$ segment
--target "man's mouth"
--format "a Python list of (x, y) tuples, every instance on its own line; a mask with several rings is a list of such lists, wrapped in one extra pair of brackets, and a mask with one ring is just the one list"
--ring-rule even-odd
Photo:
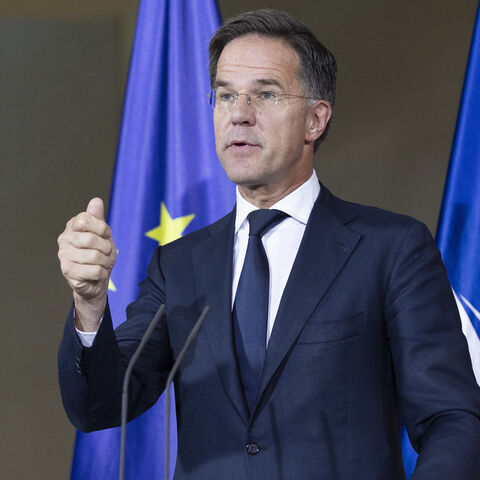
[(249, 152), (259, 147), (259, 145), (257, 144), (252, 143), (245, 140), (234, 140), (229, 144), (228, 148), (236, 152)]

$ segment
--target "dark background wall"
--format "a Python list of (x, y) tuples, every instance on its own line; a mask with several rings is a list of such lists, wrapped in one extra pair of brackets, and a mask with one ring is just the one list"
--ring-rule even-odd
[[(56, 379), (56, 351), (71, 296), (61, 277), (56, 256), (56, 239), (68, 218), (84, 208), (90, 196), (101, 195), (108, 200), (127, 67), (137, 7), (136, 0), (67, 1), (41, 0), (3, 0), (0, 5), (0, 148), (1, 302), (0, 366), (2, 387), (0, 402), (2, 429), (0, 449), (0, 477), (8, 479), (68, 478), (75, 432), (63, 414)], [(320, 39), (335, 53), (339, 67), (338, 91), (334, 122), (328, 139), (316, 155), (317, 172), (324, 183), (341, 197), (406, 213), (419, 218), (435, 232), (475, 13), (477, 0), (404, 2), (378, 0), (270, 1), (244, 0), (239, 8), (233, 0), (218, 1), (224, 18), (244, 10), (268, 6), (286, 10), (312, 27)]]

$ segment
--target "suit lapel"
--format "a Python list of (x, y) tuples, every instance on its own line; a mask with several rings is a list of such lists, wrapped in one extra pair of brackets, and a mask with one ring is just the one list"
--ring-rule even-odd
[(263, 373), (259, 399), (275, 372), (295, 341), (308, 319), (335, 279), (348, 259), (362, 235), (345, 225), (356, 216), (355, 210), (347, 204), (332, 196), (328, 190), (322, 186), (320, 195), (315, 204), (311, 214), (297, 255), (280, 303), (268, 347)]
[(233, 332), (231, 312), (231, 299), (233, 259), (233, 251), (235, 216), (235, 208), (231, 213), (218, 222), (208, 227), (211, 236), (192, 249), (192, 259), (197, 293), (197, 297), (205, 305), (210, 305), (211, 310), (202, 327), (202, 332), (206, 337), (221, 380), (232, 402), (243, 421), (248, 424), (248, 411), (246, 405), (239, 375), (233, 342)]

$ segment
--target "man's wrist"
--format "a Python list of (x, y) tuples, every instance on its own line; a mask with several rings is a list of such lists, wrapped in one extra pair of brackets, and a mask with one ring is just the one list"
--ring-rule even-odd
[(97, 332), (105, 310), (107, 302), (107, 295), (101, 297), (101, 298), (85, 300), (85, 299), (74, 293), (74, 302), (75, 314), (74, 319), (77, 330), (84, 332)]

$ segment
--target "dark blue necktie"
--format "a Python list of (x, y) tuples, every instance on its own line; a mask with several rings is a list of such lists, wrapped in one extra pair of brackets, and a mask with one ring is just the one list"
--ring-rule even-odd
[(257, 398), (265, 356), (268, 313), (269, 289), (269, 269), (268, 260), (261, 239), (262, 235), (289, 216), (283, 212), (276, 210), (259, 209), (252, 212), (247, 217), (250, 225), (248, 246), (236, 294), (233, 312), (234, 334), (235, 346), (240, 373), (249, 410), (252, 412)]

